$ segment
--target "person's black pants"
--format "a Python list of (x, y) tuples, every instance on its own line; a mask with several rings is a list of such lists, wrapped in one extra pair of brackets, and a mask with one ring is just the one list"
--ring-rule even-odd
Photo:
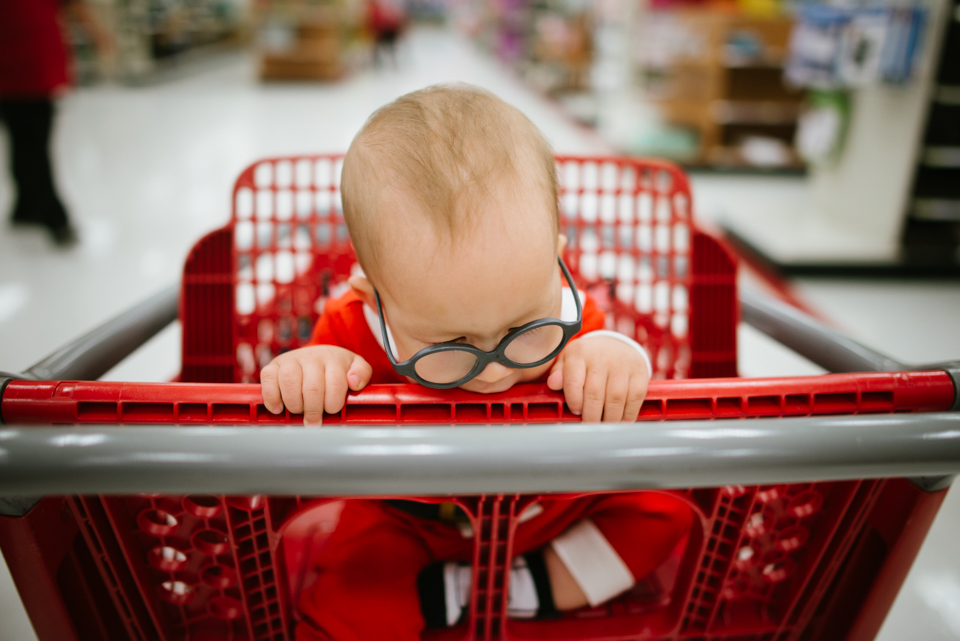
[(13, 222), (42, 224), (52, 228), (67, 226), (67, 214), (55, 188), (50, 157), (50, 142), (54, 111), (54, 102), (49, 99), (24, 99), (20, 100), (0, 100), (0, 117), (6, 123), (10, 140), (10, 155), (13, 177), (17, 187), (17, 198), (13, 216)]

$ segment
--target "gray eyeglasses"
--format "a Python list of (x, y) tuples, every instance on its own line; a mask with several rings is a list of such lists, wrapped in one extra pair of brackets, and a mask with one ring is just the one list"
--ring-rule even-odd
[(560, 267), (573, 294), (577, 312), (576, 320), (571, 322), (550, 318), (534, 320), (510, 331), (500, 342), (494, 350), (488, 352), (468, 344), (456, 343), (442, 343), (423, 348), (406, 361), (398, 363), (394, 357), (385, 322), (379, 293), (374, 289), (378, 314), (385, 350), (392, 366), (399, 375), (406, 376), (427, 387), (438, 389), (448, 389), (462, 385), (479, 375), (489, 363), (496, 362), (510, 368), (532, 368), (545, 364), (558, 355), (570, 339), (578, 333), (582, 326), (582, 306), (572, 277), (562, 259), (558, 258)]

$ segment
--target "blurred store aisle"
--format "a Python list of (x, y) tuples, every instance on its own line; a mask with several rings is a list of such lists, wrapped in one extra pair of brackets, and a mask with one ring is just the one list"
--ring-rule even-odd
[[(60, 183), (82, 235), (81, 247), (70, 253), (56, 253), (40, 233), (0, 231), (0, 369), (21, 370), (50, 351), (177, 279), (186, 251), (200, 236), (227, 221), (231, 183), (242, 168), (262, 156), (343, 150), (371, 111), (405, 92), (436, 82), (462, 80), (486, 87), (520, 108), (544, 131), (559, 153), (603, 153), (607, 146), (589, 131), (573, 124), (553, 105), (532, 92), (454, 33), (420, 29), (401, 47), (400, 71), (366, 72), (339, 83), (327, 85), (261, 85), (256, 82), (252, 57), (229, 58), (220, 66), (177, 81), (146, 88), (105, 87), (79, 90), (62, 102), (55, 154)], [(801, 288), (813, 303), (855, 336), (913, 363), (960, 356), (960, 337), (951, 329), (960, 313), (960, 290), (954, 284), (873, 284), (806, 281)], [(953, 542), (960, 527), (960, 494), (949, 498), (880, 639), (960, 639), (960, 598), (947, 598), (960, 592), (960, 556)], [(807, 192), (802, 179), (706, 176), (694, 177), (695, 199), (702, 217), (757, 217), (768, 211), (800, 211)], [(108, 376), (115, 380), (164, 380), (177, 373), (180, 339), (174, 326)], [(753, 376), (815, 373), (817, 369), (745, 328), (741, 334), (742, 373)], [(34, 638), (4, 567), (0, 563), (0, 641)], [(6, 212), (13, 197), (3, 153), (0, 170), (0, 211)]]
[[(55, 148), (56, 167), (62, 191), (82, 234), (81, 246), (73, 253), (54, 254), (39, 233), (1, 231), (0, 236), (0, 321), (6, 336), (36, 336), (36, 344), (26, 340), (2, 341), (0, 361), (6, 369), (23, 369), (46, 350), (99, 323), (176, 278), (182, 261), (193, 242), (228, 219), (230, 186), (242, 168), (255, 159), (272, 155), (344, 150), (371, 111), (408, 91), (439, 82), (465, 80), (491, 89), (529, 114), (560, 149), (570, 152), (600, 152), (603, 148), (599, 140), (580, 133), (550, 104), (536, 96), (451, 33), (429, 30), (417, 32), (401, 50), (401, 72), (367, 72), (333, 85), (261, 85), (255, 81), (253, 56), (234, 57), (222, 67), (170, 83), (144, 88), (105, 88), (80, 89), (62, 101)], [(12, 197), (4, 153), (0, 187), (0, 210), (7, 211)], [(69, 322), (60, 315), (69, 308)]]

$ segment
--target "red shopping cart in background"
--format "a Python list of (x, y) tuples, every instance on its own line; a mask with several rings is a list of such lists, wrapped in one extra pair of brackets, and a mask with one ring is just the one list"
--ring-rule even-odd
[[(555, 621), (518, 621), (504, 616), (512, 538), (521, 511), (539, 496), (523, 489), (451, 495), (439, 484), (416, 501), (453, 501), (465, 511), (475, 534), (474, 581), (467, 621), (437, 637), (456, 639), (623, 640), (634, 639), (749, 640), (873, 638), (885, 616), (946, 493), (946, 480), (894, 478), (826, 481), (811, 476), (809, 482), (664, 489), (690, 505), (697, 522), (669, 560), (627, 593), (602, 606), (570, 613)], [(186, 261), (178, 302), (183, 331), (182, 371), (177, 384), (133, 384), (75, 380), (95, 377), (170, 320), (170, 293), (18, 377), (0, 378), (2, 421), (9, 425), (292, 425), (301, 418), (267, 413), (256, 384), (259, 369), (280, 352), (305, 344), (327, 297), (338, 296), (355, 261), (342, 217), (339, 190), (340, 156), (265, 159), (244, 170), (234, 188), (232, 221), (199, 241)], [(292, 488), (283, 495), (131, 494), (116, 488), (99, 494), (3, 499), (0, 504), (0, 545), (39, 639), (214, 639), (276, 641), (294, 638), (297, 596), (311, 583), (313, 568), (347, 498), (326, 492), (312, 497)], [(725, 419), (815, 417), (940, 412), (956, 408), (955, 380), (949, 371), (830, 374), (816, 378), (736, 379), (736, 328), (739, 318), (734, 259), (723, 243), (694, 225), (686, 175), (667, 163), (621, 159), (559, 157), (561, 229), (569, 239), (566, 260), (579, 284), (606, 308), (609, 327), (637, 338), (650, 352), (656, 372), (640, 420), (661, 422)], [(319, 438), (340, 426), (547, 424), (577, 422), (558, 394), (532, 384), (490, 396), (401, 385), (373, 386), (351, 397), (341, 413), (325, 416)], [(783, 307), (756, 300), (746, 308), (793, 344), (809, 343), (840, 369), (888, 369), (891, 362), (858, 348)], [(349, 492), (375, 498), (397, 496), (392, 483), (375, 490)], [(752, 479), (749, 452), (742, 459), (743, 479)], [(0, 489), (14, 486), (0, 463)], [(596, 487), (564, 488), (565, 493), (595, 491)], [(703, 423), (702, 430), (720, 429), (727, 423)], [(89, 432), (75, 428), (72, 444)]]

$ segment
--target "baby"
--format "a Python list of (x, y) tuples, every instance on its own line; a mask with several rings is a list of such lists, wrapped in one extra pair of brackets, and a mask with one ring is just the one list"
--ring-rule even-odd
[[(505, 391), (517, 383), (544, 380), (551, 389), (563, 391), (568, 408), (587, 422), (636, 420), (652, 373), (645, 351), (627, 336), (604, 330), (604, 314), (590, 298), (578, 293), (561, 258), (566, 240), (559, 232), (556, 172), (552, 149), (527, 117), (486, 91), (463, 85), (432, 87), (409, 94), (375, 112), (354, 140), (344, 160), (341, 185), (344, 216), (362, 270), (349, 278), (350, 292), (327, 303), (309, 346), (278, 356), (261, 371), (263, 400), (271, 412), (303, 413), (305, 425), (319, 425), (323, 414), (341, 411), (347, 394), (371, 383), (416, 382), (436, 388), (454, 387), (485, 394)], [(402, 501), (349, 501), (318, 565), (318, 580), (301, 598), (297, 639), (418, 639), (424, 627), (457, 624), (469, 599), (472, 531), (455, 510)], [(689, 508), (667, 495), (642, 493), (568, 500), (543, 500), (526, 508), (516, 532), (510, 594), (510, 616), (533, 617), (601, 603), (628, 589), (663, 561), (684, 536), (692, 520)]]

